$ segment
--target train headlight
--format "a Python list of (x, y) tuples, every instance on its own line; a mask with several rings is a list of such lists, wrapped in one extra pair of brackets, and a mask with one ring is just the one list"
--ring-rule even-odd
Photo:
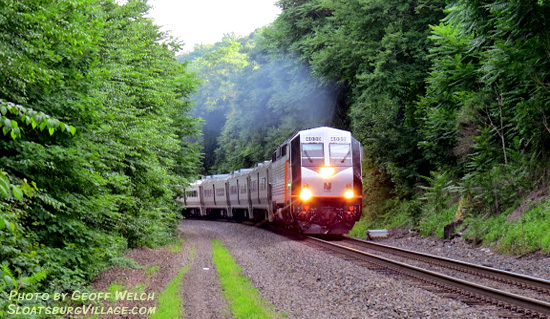
[(348, 190), (344, 193), (344, 197), (347, 199), (350, 199), (354, 197), (354, 193), (353, 190)]
[(312, 191), (308, 188), (303, 188), (301, 191), (299, 196), (301, 200), (306, 201), (310, 199), (313, 195)]
[(320, 175), (323, 177), (329, 177), (333, 175), (334, 175), (335, 171), (336, 170), (332, 167), (328, 166), (326, 167), (321, 167), (319, 171)]

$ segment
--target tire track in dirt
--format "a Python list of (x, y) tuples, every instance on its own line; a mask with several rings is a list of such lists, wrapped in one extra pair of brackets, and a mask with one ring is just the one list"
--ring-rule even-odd
[(220, 286), (218, 275), (212, 260), (212, 255), (211, 240), (216, 238), (216, 234), (208, 230), (197, 227), (193, 227), (181, 224), (179, 230), (183, 233), (186, 250), (190, 247), (195, 247), (194, 257), (190, 269), (184, 276), (182, 288), (182, 295), (185, 318), (194, 319), (229, 319), (233, 318), (223, 296), (223, 292)]

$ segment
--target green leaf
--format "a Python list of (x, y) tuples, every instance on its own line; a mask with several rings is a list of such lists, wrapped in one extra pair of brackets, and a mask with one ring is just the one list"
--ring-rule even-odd
[(44, 118), (44, 114), (42, 113), (38, 113), (33, 116), (34, 120), (38, 123), (42, 122)]
[(21, 201), (23, 197), (23, 194), (21, 190), (20, 190), (18, 186), (14, 185), (12, 185), (13, 193), (13, 194), (17, 199)]
[(3, 104), (0, 108), (0, 113), (1, 111), (2, 115), (6, 115), (7, 111), (6, 105), (5, 107)]
[(10, 184), (8, 180), (3, 178), (4, 177), (0, 177), (0, 195), (4, 198), (9, 198), (10, 196), (9, 187), (10, 189)]
[(10, 232), (14, 233), (15, 231), (15, 224), (10, 222), (5, 219), (0, 219), (0, 230), (1, 230), (5, 228)]
[(48, 128), (50, 136), (53, 135), (53, 134), (55, 130), (54, 128)]
[(70, 131), (72, 135), (74, 135), (76, 131), (75, 127), (71, 126), (70, 127)]
[(57, 127), (57, 121), (53, 119), (48, 119), (47, 121), (47, 125), (49, 128), (53, 128)]
[(4, 275), (4, 280), (9, 287), (10, 285), (14, 287), (14, 289), (17, 289), (17, 284), (16, 280), (12, 278), (12, 277), (8, 275)]

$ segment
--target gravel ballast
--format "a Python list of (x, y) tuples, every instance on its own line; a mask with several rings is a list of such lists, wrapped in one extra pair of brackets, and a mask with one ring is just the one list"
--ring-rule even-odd
[[(338, 256), (307, 245), (302, 242), (289, 239), (266, 230), (240, 224), (195, 220), (183, 220), (180, 225), (180, 231), (207, 234), (209, 238), (216, 237), (221, 240), (242, 268), (244, 273), (260, 291), (262, 297), (274, 305), (276, 311), (287, 314), (286, 318), (314, 319), (336, 318), (497, 318), (494, 308), (473, 308), (456, 300), (446, 298), (417, 287), (414, 282), (395, 276), (389, 276)], [(187, 238), (185, 245), (193, 245), (192, 238)], [(411, 243), (411, 239), (406, 238), (402, 240)]]

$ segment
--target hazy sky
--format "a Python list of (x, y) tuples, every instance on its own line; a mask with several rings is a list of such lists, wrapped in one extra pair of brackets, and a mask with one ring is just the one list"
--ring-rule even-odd
[(170, 30), (173, 35), (179, 37), (185, 44), (184, 51), (191, 51), (196, 43), (208, 44), (220, 41), (225, 33), (234, 33), (238, 35), (246, 36), (256, 29), (274, 21), (281, 10), (274, 4), (276, 0), (149, 0), (148, 3), (153, 7), (150, 11), (150, 16), (154, 19), (156, 24), (162, 26), (164, 31)]

